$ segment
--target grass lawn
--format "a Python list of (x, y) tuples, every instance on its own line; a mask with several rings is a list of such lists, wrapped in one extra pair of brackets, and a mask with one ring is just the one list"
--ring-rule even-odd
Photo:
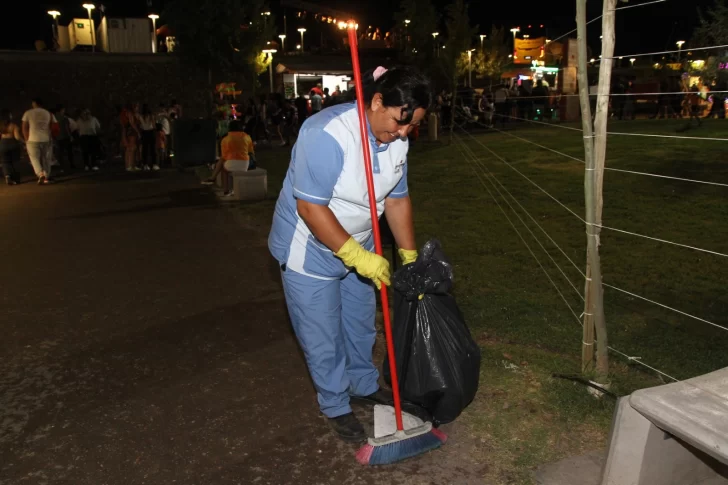
[[(483, 352), (481, 387), (478, 397), (459, 421), (471, 434), (489, 466), (486, 483), (531, 484), (530, 472), (535, 465), (604, 446), (614, 401), (590, 398), (582, 385), (551, 377), (552, 373), (579, 373), (582, 328), (485, 188), (492, 188), (486, 177), (496, 177), (579, 267), (584, 268), (586, 237), (583, 223), (483, 148), (490, 148), (580, 216), (584, 215), (583, 164), (507, 135), (490, 131), (462, 137), (456, 144), (418, 142), (409, 153), (409, 179), (419, 243), (437, 237), (455, 266), (455, 295)], [(724, 326), (728, 326), (728, 298), (724, 289), (728, 258), (605, 230), (600, 241), (604, 282)], [(604, 225), (728, 254), (728, 188), (610, 171), (604, 175)], [(728, 332), (607, 288), (605, 302), (610, 345), (680, 380), (728, 366)], [(728, 142), (624, 136), (609, 137), (607, 167), (728, 183)], [(572, 287), (501, 198), (495, 195), (577, 316), (582, 312), (583, 277), (523, 212), (518, 212), (577, 290)], [(581, 132), (521, 123), (510, 126), (506, 132), (579, 158), (584, 158)], [(269, 170), (270, 200), (238, 209), (255, 224), (267, 224), (288, 163), (288, 150), (272, 150), (259, 152), (260, 164)], [(662, 382), (655, 373), (611, 353), (611, 388), (619, 395)], [(611, 123), (610, 131), (674, 135), (681, 122), (639, 121)], [(679, 135), (728, 138), (728, 123), (718, 119)], [(478, 166), (462, 154), (463, 143), (483, 164)]]

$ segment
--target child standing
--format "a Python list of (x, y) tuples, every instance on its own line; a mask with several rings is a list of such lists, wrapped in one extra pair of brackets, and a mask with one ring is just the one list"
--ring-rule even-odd
[(166, 159), (166, 149), (167, 143), (166, 136), (165, 132), (161, 123), (156, 123), (156, 165), (161, 166), (165, 163)]

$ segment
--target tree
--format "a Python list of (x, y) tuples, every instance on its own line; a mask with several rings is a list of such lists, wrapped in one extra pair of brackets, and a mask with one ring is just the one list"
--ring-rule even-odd
[(478, 74), (484, 77), (488, 77), (492, 87), (493, 79), (499, 80), (509, 62), (508, 56), (510, 52), (510, 48), (505, 29), (497, 26), (492, 26), (490, 34), (486, 38), (483, 45), (482, 56), (482, 64), (480, 60), (478, 65), (482, 67)]
[[(463, 53), (467, 52), (471, 47), (473, 38), (478, 30), (478, 26), (471, 27), (466, 4), (461, 0), (455, 0), (446, 7), (446, 41), (438, 59), (438, 63), (444, 74), (448, 84), (453, 93), (452, 105), (453, 104), (450, 132), (451, 141), (453, 136), (455, 107), (457, 106), (457, 81), (462, 68)], [(467, 54), (465, 54), (465, 61), (467, 64)]]
[[(702, 46), (706, 47), (718, 45), (728, 45), (728, 0), (715, 0), (715, 4), (704, 13), (700, 11), (700, 24), (694, 33), (691, 44), (695, 46)], [(709, 79), (715, 79), (728, 76), (724, 70), (719, 69), (721, 63), (728, 63), (728, 51), (724, 50), (712, 54), (709, 58), (702, 72), (703, 76)]]
[[(395, 16), (397, 26), (396, 30), (399, 35), (398, 47), (409, 60), (423, 68), (427, 67), (435, 56), (435, 40), (431, 34), (438, 30), (439, 19), (435, 8), (431, 0), (402, 0), (399, 12)], [(405, 20), (411, 21), (406, 25)]]
[(253, 81), (269, 65), (261, 57), (261, 52), (266, 46), (267, 40), (273, 38), (274, 19), (270, 16), (262, 16), (261, 12), (266, 11), (264, 0), (172, 0), (165, 9), (164, 14), (177, 41), (177, 51), (186, 62), (198, 68), (207, 70), (211, 82), (213, 72), (226, 76), (242, 77), (245, 82)]

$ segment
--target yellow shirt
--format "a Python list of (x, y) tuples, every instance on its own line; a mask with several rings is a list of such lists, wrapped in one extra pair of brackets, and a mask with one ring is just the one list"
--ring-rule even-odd
[(221, 146), (222, 158), (225, 160), (236, 160), (249, 161), (249, 154), (254, 154), (254, 148), (252, 140), (248, 134), (243, 132), (231, 132), (221, 141)]

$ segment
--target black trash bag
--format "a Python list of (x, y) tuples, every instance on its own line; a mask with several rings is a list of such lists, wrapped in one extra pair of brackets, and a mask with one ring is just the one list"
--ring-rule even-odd
[[(431, 414), (435, 425), (445, 424), (455, 420), (472, 401), (478, 389), (480, 370), (480, 351), (473, 339), (453, 296), (448, 293), (452, 286), (452, 267), (442, 251), (438, 241), (430, 240), (423, 248), (416, 262), (402, 267), (393, 275), (394, 301), (393, 337), (400, 391), (402, 399), (423, 407)], [(388, 357), (383, 365), (383, 375), (387, 383), (391, 384)]]

